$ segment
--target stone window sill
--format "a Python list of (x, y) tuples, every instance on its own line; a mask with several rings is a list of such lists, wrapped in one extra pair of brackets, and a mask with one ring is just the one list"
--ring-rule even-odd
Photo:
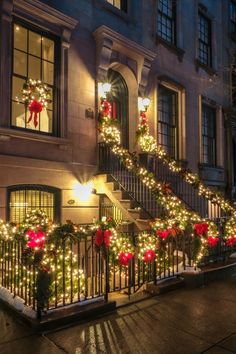
[(208, 74), (212, 76), (216, 75), (216, 70), (215, 70), (211, 67), (202, 63), (197, 59), (195, 61), (196, 70), (198, 71), (201, 68), (202, 69)]
[(0, 128), (0, 142), (6, 142), (11, 140), (12, 139), (19, 139), (36, 141), (51, 144), (62, 146), (71, 145), (71, 143), (68, 139), (51, 136), (24, 131), (17, 130), (6, 128)]
[(156, 43), (157, 45), (160, 44), (164, 46), (168, 49), (178, 57), (179, 61), (182, 61), (184, 56), (185, 52), (184, 50), (178, 47), (172, 43), (169, 42), (165, 40), (158, 35), (156, 33)]
[(131, 16), (130, 18), (129, 9), (127, 13), (122, 10), (118, 8), (117, 8), (111, 4), (104, 0), (93, 0), (95, 1), (95, 5), (97, 5), (97, 7), (101, 7), (117, 16), (124, 20), (124, 21), (129, 22), (131, 21)]

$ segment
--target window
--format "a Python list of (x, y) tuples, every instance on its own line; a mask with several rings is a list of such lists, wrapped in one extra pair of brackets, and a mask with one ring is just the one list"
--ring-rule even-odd
[(158, 3), (158, 9), (157, 32), (160, 37), (168, 42), (173, 43), (171, 44), (176, 44), (176, 0), (159, 0)]
[(232, 1), (230, 3), (230, 28), (231, 34), (232, 32), (235, 36), (236, 34), (236, 3)]
[(15, 186), (8, 188), (8, 219), (12, 222), (22, 222), (28, 213), (32, 210), (38, 209), (42, 209), (47, 215), (50, 219), (55, 221), (59, 221), (60, 207), (60, 196), (59, 192), (56, 188), (41, 186)]
[(178, 100), (178, 96), (177, 92), (170, 90), (163, 86), (159, 86), (158, 109), (158, 142), (172, 158), (177, 158), (177, 130)]
[(217, 165), (216, 164), (216, 113), (215, 109), (203, 104), (202, 107), (202, 159), (203, 163), (213, 166)]
[[(56, 87), (55, 80), (55, 41), (50, 38), (16, 23), (15, 22), (13, 29), (13, 50), (12, 95), (12, 118), (11, 122), (12, 126), (25, 129), (35, 130), (39, 132), (54, 134), (56, 130), (55, 122), (53, 116), (55, 116), (55, 91)], [(23, 102), (17, 102), (17, 97), (20, 97), (23, 85), (29, 77), (31, 79), (40, 80), (47, 85), (51, 92), (52, 102), (48, 105), (47, 109), (43, 109), (41, 113), (38, 113), (38, 123), (35, 128), (33, 120), (29, 121), (30, 113), (25, 107)]]
[(232, 106), (235, 107), (236, 107), (236, 65), (234, 64), (232, 65), (231, 74), (231, 92)]
[(210, 20), (200, 13), (199, 12), (198, 23), (198, 58), (200, 62), (201, 63), (208, 66), (211, 66), (211, 25)]
[(127, 12), (127, 0), (105, 0), (109, 3), (119, 9), (125, 12)]

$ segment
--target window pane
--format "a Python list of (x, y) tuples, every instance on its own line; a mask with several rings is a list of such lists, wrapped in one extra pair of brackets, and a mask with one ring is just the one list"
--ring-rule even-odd
[(15, 102), (12, 102), (12, 125), (23, 128), (25, 128), (25, 108), (24, 104), (19, 104)]
[(44, 37), (42, 37), (42, 58), (48, 61), (53, 62), (54, 62), (54, 42), (51, 40)]
[(16, 48), (26, 52), (27, 50), (27, 30), (24, 28), (16, 24), (14, 26), (14, 48)]
[(25, 80), (14, 76), (13, 78), (12, 87), (12, 99), (15, 100), (16, 100), (17, 97), (20, 98), (22, 89), (23, 87), (24, 82), (25, 84)]
[(27, 55), (24, 53), (17, 50), (14, 50), (14, 59), (13, 57), (14, 65), (14, 73), (23, 76), (27, 76)]
[(41, 41), (42, 43), (41, 37), (42, 39), (41, 35), (38, 34), (34, 32), (30, 31), (29, 32), (29, 53), (39, 57), (41, 57)]
[(28, 77), (32, 79), (40, 80), (41, 78), (41, 63), (40, 59), (37, 58), (32, 56), (29, 56), (28, 59), (29, 63), (28, 72)]
[(54, 65), (48, 62), (44, 61), (42, 62), (43, 68), (43, 77), (42, 79), (44, 83), (51, 85), (53, 85), (54, 77)]

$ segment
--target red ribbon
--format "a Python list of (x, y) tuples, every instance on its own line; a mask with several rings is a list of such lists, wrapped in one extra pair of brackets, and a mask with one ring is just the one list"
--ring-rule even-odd
[(109, 230), (107, 230), (103, 231), (100, 227), (96, 232), (95, 237), (95, 244), (97, 247), (101, 247), (103, 243), (107, 249), (110, 245), (110, 238), (112, 234), (113, 233)]
[(129, 262), (134, 256), (134, 254), (130, 252), (126, 253), (127, 252), (121, 252), (119, 255), (119, 261), (120, 265), (124, 266), (128, 266)]
[(150, 249), (151, 250), (146, 250), (144, 254), (143, 259), (145, 262), (149, 262), (154, 260), (156, 258), (156, 254), (154, 250)]
[(38, 113), (40, 113), (41, 112), (43, 108), (43, 104), (40, 101), (34, 100), (29, 104), (29, 109), (30, 113), (29, 120), (28, 118), (27, 125), (33, 118), (33, 113), (34, 115), (34, 123), (35, 129), (38, 125)]
[(200, 236), (204, 234), (207, 235), (208, 229), (208, 224), (206, 223), (198, 223), (200, 224), (195, 224), (194, 227), (195, 232), (196, 230), (197, 235), (199, 235)]

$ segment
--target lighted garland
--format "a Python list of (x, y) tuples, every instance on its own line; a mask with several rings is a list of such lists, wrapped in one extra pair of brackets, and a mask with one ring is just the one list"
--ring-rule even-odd
[[(189, 224), (194, 224), (204, 222), (198, 214), (186, 209), (183, 203), (180, 199), (176, 197), (171, 190), (166, 188), (166, 184), (162, 183), (156, 181), (152, 173), (150, 173), (144, 168), (139, 166), (136, 159), (129, 151), (125, 149), (120, 146), (120, 139), (116, 138), (112, 139), (110, 135), (110, 125), (112, 125), (111, 118), (110, 110), (108, 109), (104, 110), (103, 98), (101, 102), (102, 117), (100, 129), (102, 140), (110, 146), (114, 154), (116, 154), (121, 159), (128, 170), (131, 170), (139, 176), (144, 185), (151, 189), (156, 196), (157, 200), (166, 210), (169, 215), (169, 217), (175, 219), (179, 224), (182, 229), (186, 229)], [(146, 119), (140, 129), (141, 131), (140, 137), (142, 134), (148, 134), (149, 132), (147, 128)], [(203, 245), (199, 250), (198, 256), (194, 257), (200, 259), (203, 254)], [(116, 136), (120, 135), (118, 128), (116, 131)], [(140, 117), (145, 119), (145, 115)]]
[(23, 85), (21, 96), (20, 98), (16, 97), (16, 99), (18, 102), (22, 101), (30, 112), (30, 115), (27, 121), (27, 124), (31, 122), (32, 119), (34, 119), (34, 123), (35, 129), (38, 125), (38, 114), (42, 112), (42, 110), (47, 108), (48, 104), (52, 102), (51, 97), (51, 92), (47, 85), (43, 83), (39, 80), (28, 79)]
[(157, 238), (154, 234), (146, 232), (143, 232), (138, 235), (138, 244), (137, 242), (138, 250), (138, 257), (141, 261), (150, 262), (155, 260), (157, 255)]
[[(149, 127), (146, 119), (143, 124), (142, 117), (142, 111), (141, 113), (141, 122), (138, 127), (137, 134), (139, 143), (142, 151), (144, 152), (151, 153), (157, 156), (157, 158), (163, 161), (165, 165), (167, 165), (170, 170), (179, 174), (187, 183), (191, 184), (194, 188), (198, 190), (199, 195), (205, 197), (206, 199), (219, 206), (226, 212), (231, 212), (236, 218), (236, 211), (234, 207), (219, 193), (214, 192), (202, 182), (197, 174), (193, 173), (190, 169), (186, 169), (180, 166), (176, 160), (167, 155), (166, 151), (159, 144), (158, 146), (155, 139), (149, 132)], [(144, 124), (145, 129), (141, 128)]]

